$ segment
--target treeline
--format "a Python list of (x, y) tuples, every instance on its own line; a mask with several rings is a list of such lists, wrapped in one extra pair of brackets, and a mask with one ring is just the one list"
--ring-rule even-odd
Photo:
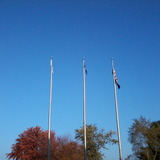
[[(132, 154), (128, 156), (125, 160), (160, 160), (160, 121), (151, 121), (141, 116), (140, 118), (134, 119), (132, 124), (128, 131), (128, 139), (132, 146)], [(48, 144), (48, 131), (43, 131), (40, 127), (36, 126), (38, 127), (33, 127), (29, 128), (19, 135), (15, 142), (11, 148), (11, 152), (6, 154), (8, 159), (19, 160), (47, 160)], [(56, 136), (55, 132), (51, 130), (51, 160), (84, 160), (84, 151), (83, 142), (84, 136), (83, 127), (75, 130), (75, 140), (73, 140), (68, 136), (64, 136), (60, 137)], [(101, 150), (102, 148), (107, 149), (107, 144), (115, 144), (119, 142), (113, 138), (116, 133), (112, 131), (105, 132), (104, 129), (98, 129), (96, 125), (91, 125), (86, 126), (87, 132), (87, 156), (88, 160), (103, 160), (104, 156)]]
[[(34, 127), (32, 127), (27, 129), (27, 130), (20, 134), (11, 148), (11, 152), (6, 154), (8, 159), (19, 160), (47, 160), (48, 144), (48, 131), (44, 131), (38, 126)], [(51, 135), (50, 142), (51, 143), (50, 154), (51, 160), (84, 160), (84, 156), (83, 141), (84, 138), (83, 133), (83, 127), (75, 130), (75, 140), (70, 139), (68, 136), (57, 137), (54, 131), (51, 131)], [(101, 149), (103, 148), (107, 149), (106, 145), (109, 143), (113, 144), (117, 143), (117, 140), (112, 138), (115, 133), (115, 132), (112, 131), (106, 132), (102, 129), (100, 130), (99, 131), (96, 125), (87, 125), (86, 129), (87, 131), (87, 156), (88, 160), (103, 160), (104, 155), (101, 153)]]

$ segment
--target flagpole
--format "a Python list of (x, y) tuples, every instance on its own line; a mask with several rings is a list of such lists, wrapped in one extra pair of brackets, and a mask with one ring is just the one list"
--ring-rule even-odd
[(119, 151), (119, 159), (122, 160), (122, 147), (121, 143), (120, 130), (119, 116), (118, 109), (118, 102), (117, 93), (115, 79), (113, 72), (114, 70), (114, 66), (113, 57), (112, 59), (112, 71), (113, 77), (114, 91), (115, 104), (116, 116), (116, 121), (117, 127), (118, 137)]
[(83, 91), (84, 91), (83, 98), (83, 120), (84, 134), (84, 160), (87, 160), (87, 152), (86, 137), (86, 70), (85, 61), (83, 57), (83, 85), (84, 83), (83, 88), (84, 86)]
[(51, 119), (52, 105), (52, 76), (53, 70), (52, 61), (52, 57), (50, 60), (50, 95), (49, 104), (48, 119), (48, 160), (50, 160), (50, 152), (51, 144), (50, 140), (51, 128)]

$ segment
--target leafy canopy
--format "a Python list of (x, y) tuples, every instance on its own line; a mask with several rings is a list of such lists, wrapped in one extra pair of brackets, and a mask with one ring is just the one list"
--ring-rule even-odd
[(139, 119), (135, 119), (132, 121), (134, 121), (128, 132), (129, 136), (129, 141), (132, 145), (132, 149), (134, 156), (138, 158), (138, 159), (147, 160), (159, 160), (160, 158), (160, 121), (151, 122), (150, 120), (146, 120), (145, 118), (141, 116)]
[[(103, 158), (103, 153), (102, 155), (101, 150), (102, 148), (107, 149), (106, 144), (111, 143), (109, 144), (113, 144), (117, 143), (117, 140), (113, 139), (112, 140), (112, 136), (116, 133), (112, 131), (106, 132), (105, 133), (104, 129), (98, 130), (97, 126), (91, 124), (86, 126), (86, 133), (87, 152), (87, 156), (88, 160), (102, 160)], [(75, 132), (76, 133), (75, 138), (80, 141), (84, 143), (84, 130), (82, 126), (80, 129), (76, 129)]]
[[(36, 126), (38, 127), (32, 127), (28, 129), (19, 135), (17, 139), (16, 138), (16, 143), (12, 145), (11, 151), (12, 152), (7, 154), (7, 158), (9, 159), (18, 160), (47, 160), (47, 156), (48, 136), (48, 131), (43, 131), (40, 127)], [(82, 145), (81, 145), (74, 141), (69, 139), (70, 138), (66, 136), (62, 137), (56, 137), (54, 132), (52, 130), (51, 135), (51, 160), (83, 160), (83, 154)]]

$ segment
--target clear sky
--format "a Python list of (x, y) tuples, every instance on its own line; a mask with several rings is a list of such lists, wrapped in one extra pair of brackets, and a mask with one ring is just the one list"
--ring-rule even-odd
[[(51, 129), (55, 131), (57, 136), (69, 134), (74, 139), (74, 130), (83, 126), (83, 88), (82, 65), (82, 57), (86, 58), (85, 59), (88, 72), (87, 79), (87, 123), (96, 124), (99, 128), (103, 128), (107, 131), (112, 130), (116, 131), (115, 106), (113, 92), (113, 81), (111, 71), (111, 57), (114, 57), (115, 68), (121, 88), (118, 92), (119, 110), (123, 156), (124, 158), (131, 153), (131, 147), (128, 141), (128, 129), (131, 125), (134, 118), (139, 118), (141, 115), (154, 121), (160, 119), (160, 96), (159, 92), (160, 88), (160, 74), (159, 70), (160, 66), (160, 0), (54, 0), (0, 0), (0, 107), (0, 160), (6, 160), (5, 154), (11, 151), (11, 146), (20, 133), (30, 127), (40, 126), (47, 131), (49, 98), (49, 65), (50, 57), (53, 56), (53, 63), (55, 72), (53, 76), (53, 103), (52, 122)], [(118, 145), (108, 146), (110, 150), (104, 151), (107, 160), (118, 160)]]

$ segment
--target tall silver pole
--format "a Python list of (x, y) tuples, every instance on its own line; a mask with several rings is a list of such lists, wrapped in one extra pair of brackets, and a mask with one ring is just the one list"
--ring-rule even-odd
[(120, 134), (120, 125), (119, 120), (118, 105), (118, 101), (116, 87), (115, 79), (116, 81), (114, 74), (113, 73), (115, 70), (114, 71), (114, 66), (113, 57), (112, 59), (112, 71), (113, 76), (114, 90), (115, 105), (116, 115), (116, 119), (117, 127), (118, 137), (119, 151), (119, 159), (122, 160), (122, 148)]
[(50, 160), (50, 152), (51, 144), (50, 140), (51, 126), (51, 119), (52, 105), (52, 76), (53, 70), (52, 61), (52, 57), (50, 60), (50, 95), (49, 104), (48, 119), (48, 160)]
[(83, 57), (83, 80), (84, 84), (83, 88), (84, 86), (83, 90), (84, 92), (83, 97), (84, 95), (83, 100), (83, 120), (84, 134), (84, 160), (87, 160), (87, 152), (86, 137), (86, 70), (85, 61)]

